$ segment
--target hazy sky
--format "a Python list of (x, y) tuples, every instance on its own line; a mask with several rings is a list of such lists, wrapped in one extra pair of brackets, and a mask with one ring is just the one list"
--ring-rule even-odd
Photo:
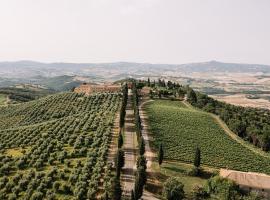
[(234, 62), (270, 64), (270, 0), (0, 0), (0, 61), (15, 60), (33, 60), (49, 62), (61, 61), (70, 62), (101, 62), (128, 61), (162, 63), (181, 63), (214, 60)]

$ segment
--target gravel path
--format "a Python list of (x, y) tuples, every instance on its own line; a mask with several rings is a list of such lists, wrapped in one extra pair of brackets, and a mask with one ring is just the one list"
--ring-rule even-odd
[[(153, 161), (155, 157), (155, 153), (151, 150), (150, 143), (149, 143), (151, 139), (148, 133), (148, 127), (146, 122), (147, 116), (143, 108), (146, 103), (153, 101), (154, 100), (147, 100), (143, 102), (142, 102), (139, 108), (140, 110), (140, 114), (142, 126), (143, 127), (142, 131), (142, 135), (145, 141), (145, 156), (147, 160), (147, 173), (152, 172), (152, 170), (151, 166)], [(146, 190), (145, 189), (143, 195), (142, 199), (145, 200), (158, 200), (158, 198), (152, 193)]]
[(128, 101), (126, 111), (125, 125), (124, 134), (124, 144), (123, 148), (125, 153), (125, 165), (124, 165), (121, 177), (123, 193), (123, 196), (127, 198), (131, 196), (131, 190), (134, 189), (134, 185), (135, 179), (134, 173), (136, 170), (136, 144), (135, 140), (136, 140), (135, 126), (134, 121), (134, 112), (132, 106), (132, 94), (129, 90), (128, 99)]

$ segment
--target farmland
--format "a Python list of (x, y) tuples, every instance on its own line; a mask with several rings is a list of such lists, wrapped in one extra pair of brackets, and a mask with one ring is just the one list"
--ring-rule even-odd
[(90, 96), (85, 96), (81, 94), (69, 93), (60, 93), (29, 102), (16, 105), (11, 105), (0, 108), (0, 177), (0, 199), (98, 199), (103, 196), (111, 183), (112, 179), (112, 174), (111, 167), (106, 161), (114, 118), (120, 102), (120, 95), (103, 93)]
[(7, 99), (6, 95), (2, 94), (0, 94), (0, 105), (4, 105), (6, 103)]
[(149, 118), (149, 126), (154, 138), (152, 143), (155, 149), (157, 149), (159, 144), (162, 142), (165, 150), (165, 158), (168, 160), (173, 160), (191, 163), (193, 162), (194, 154), (194, 149), (197, 145), (201, 148), (202, 158), (202, 164), (217, 168), (226, 168), (244, 171), (249, 171), (260, 172), (270, 174), (270, 158), (263, 157), (258, 154), (256, 154), (230, 138), (208, 113), (190, 108), (188, 108), (182, 103), (178, 101), (158, 100), (150, 103), (145, 107)]

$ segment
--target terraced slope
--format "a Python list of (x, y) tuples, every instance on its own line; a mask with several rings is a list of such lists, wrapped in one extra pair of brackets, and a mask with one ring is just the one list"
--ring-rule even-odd
[(112, 177), (110, 168), (106, 161), (114, 119), (120, 102), (120, 94), (98, 94), (91, 96), (85, 96), (73, 93), (62, 93), (19, 105), (0, 108), (0, 115), (1, 119), (0, 126), (0, 199), (100, 199), (105, 193), (105, 191), (112, 182)]
[(194, 155), (194, 149), (197, 145), (201, 148), (202, 156), (202, 164), (203, 164), (218, 168), (226, 168), (238, 170), (260, 172), (270, 174), (270, 159), (257, 154), (234, 140), (225, 133), (223, 129), (219, 126), (214, 118), (210, 114), (187, 107), (182, 103), (178, 101), (157, 100), (147, 105), (146, 110), (149, 117), (149, 125), (154, 138), (153, 144), (156, 149), (161, 142), (163, 143), (165, 150), (165, 159), (175, 160), (192, 163)]

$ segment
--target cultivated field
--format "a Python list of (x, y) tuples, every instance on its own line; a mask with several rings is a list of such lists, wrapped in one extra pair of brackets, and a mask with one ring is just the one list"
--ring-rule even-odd
[(202, 158), (202, 164), (218, 168), (226, 168), (244, 171), (249, 171), (260, 172), (270, 174), (270, 158), (263, 157), (253, 152), (235, 141), (227, 135), (210, 114), (197, 110), (191, 108), (187, 108), (184, 104), (178, 101), (161, 100), (157, 100), (150, 103), (145, 107), (149, 117), (149, 125), (154, 138), (153, 144), (156, 149), (160, 143), (163, 143), (165, 151), (165, 158), (169, 160), (173, 160), (191, 163), (193, 162), (194, 154), (194, 149), (197, 145), (201, 148)]
[[(262, 96), (253, 99), (247, 98), (247, 95), (245, 94), (236, 94), (232, 95), (211, 95), (209, 96), (217, 100), (226, 102), (227, 103), (240, 106), (247, 107), (261, 108), (270, 109), (270, 101), (266, 99), (263, 99)], [(266, 96), (267, 97), (270, 95)]]
[(5, 105), (6, 101), (7, 101), (7, 99), (6, 95), (2, 94), (0, 94), (0, 105)]
[(120, 94), (98, 94), (87, 97), (79, 94), (71, 93), (64, 93), (53, 95), (31, 102), (0, 108), (0, 150), (0, 199), (42, 199), (46, 197), (46, 199), (97, 199), (104, 195), (107, 186), (111, 184), (111, 171), (106, 161), (108, 149), (111, 137), (111, 131), (120, 100)]

